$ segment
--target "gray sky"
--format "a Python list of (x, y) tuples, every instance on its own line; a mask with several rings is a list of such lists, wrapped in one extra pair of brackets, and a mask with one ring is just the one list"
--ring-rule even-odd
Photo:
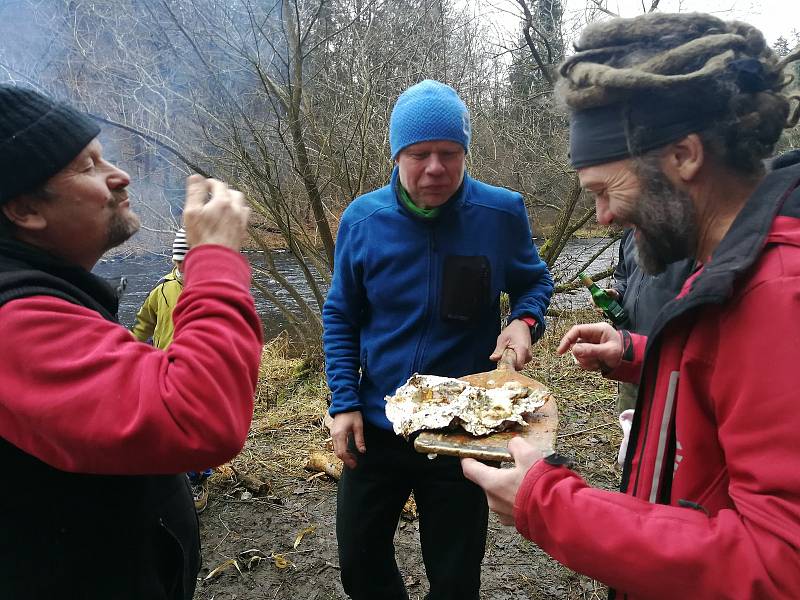
[[(800, 0), (660, 0), (659, 7), (660, 12), (707, 12), (726, 20), (736, 19), (750, 23), (762, 31), (770, 45), (781, 35), (792, 43), (794, 39), (793, 31), (800, 31)], [(608, 9), (626, 17), (634, 16), (643, 12), (642, 4), (649, 8), (652, 0), (608, 0)], [(569, 5), (574, 5), (584, 0), (569, 0)]]
[[(659, 0), (659, 12), (703, 12), (712, 14), (724, 20), (740, 20), (750, 23), (762, 31), (769, 45), (773, 45), (781, 35), (788, 40), (790, 49), (796, 44), (795, 37), (796, 32), (800, 32), (800, 0)], [(497, 24), (501, 31), (511, 32), (514, 37), (520, 22), (520, 10), (515, 0), (471, 0), (474, 7), (479, 7), (483, 17)], [(565, 7), (565, 24), (568, 30), (567, 36), (575, 36), (586, 25), (590, 17), (586, 7), (592, 5), (592, 0), (562, 0)], [(650, 6), (653, 0), (607, 0), (606, 6), (611, 11), (623, 17), (632, 17), (644, 13)], [(595, 19), (599, 16), (597, 11), (592, 11)], [(467, 4), (470, 0), (460, 0)]]

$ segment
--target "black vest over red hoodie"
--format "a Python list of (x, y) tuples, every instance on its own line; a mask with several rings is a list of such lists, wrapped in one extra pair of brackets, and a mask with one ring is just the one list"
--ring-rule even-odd
[[(191, 600), (200, 564), (199, 531), (191, 494), (186, 475), (160, 476), (130, 476), (77, 474), (57, 470), (0, 438), (0, 465), (3, 481), (0, 503), (3, 524), (0, 528), (0, 598), (11, 600)], [(37, 249), (0, 235), (0, 306), (12, 300), (37, 295), (54, 296), (97, 312), (102, 318), (116, 322), (118, 300), (113, 289), (105, 281), (79, 267), (65, 263)], [(3, 394), (0, 382), (0, 403)]]

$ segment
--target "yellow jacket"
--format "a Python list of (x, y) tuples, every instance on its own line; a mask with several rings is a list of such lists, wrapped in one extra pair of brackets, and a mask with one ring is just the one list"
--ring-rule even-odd
[(137, 313), (136, 322), (130, 331), (139, 341), (146, 341), (152, 337), (153, 341), (153, 346), (162, 349), (166, 349), (173, 339), (174, 329), (172, 314), (183, 287), (182, 279), (178, 275), (177, 267), (172, 272), (164, 276), (150, 293)]

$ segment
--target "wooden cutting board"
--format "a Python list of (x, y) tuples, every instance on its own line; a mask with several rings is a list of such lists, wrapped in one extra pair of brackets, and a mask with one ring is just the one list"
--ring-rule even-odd
[[(442, 431), (423, 431), (415, 438), (414, 447), (420, 453), (449, 455), (498, 462), (509, 462), (513, 460), (507, 448), (509, 441), (515, 437), (522, 436), (531, 444), (543, 450), (554, 449), (558, 420), (558, 414), (555, 398), (549, 393), (545, 404), (529, 417), (527, 428), (517, 424), (503, 432), (480, 436), (474, 436), (461, 429)], [(502, 387), (505, 382), (516, 381), (531, 388), (547, 390), (544, 385), (533, 379), (520, 374), (514, 369), (515, 351), (509, 348), (505, 350), (495, 370), (466, 376), (459, 378), (473, 385), (488, 388)]]

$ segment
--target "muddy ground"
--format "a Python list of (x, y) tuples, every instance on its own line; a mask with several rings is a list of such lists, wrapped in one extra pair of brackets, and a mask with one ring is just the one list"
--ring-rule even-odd
[[(309, 483), (299, 482), (280, 505), (266, 498), (242, 502), (233, 493), (215, 497), (200, 519), (204, 546), (204, 567), (200, 575), (201, 579), (207, 577), (210, 571), (232, 559), (237, 559), (240, 571), (231, 564), (219, 576), (200, 583), (195, 598), (220, 600), (247, 599), (345, 599), (339, 579), (335, 532), (335, 482), (316, 480)], [(511, 529), (502, 526), (492, 518), (482, 574), (482, 598), (494, 600), (516, 600), (540, 598), (604, 598), (606, 591), (601, 585), (564, 569)], [(412, 600), (422, 599), (428, 588), (419, 547), (417, 521), (402, 520), (396, 536), (398, 563)], [(314, 533), (304, 535), (296, 549), (294, 543), (298, 533), (310, 526), (315, 527)], [(288, 563), (283, 569), (276, 566), (275, 554), (282, 556)]]
[[(266, 352), (254, 424), (244, 453), (212, 477), (209, 505), (200, 517), (203, 546), (203, 567), (195, 596), (197, 600), (290, 599), (306, 600), (345, 599), (339, 579), (335, 532), (336, 481), (325, 475), (312, 473), (303, 468), (308, 452), (325, 446), (325, 432), (318, 417), (324, 410), (324, 385), (317, 371), (301, 361), (285, 359), (285, 349), (273, 347)], [(579, 471), (591, 484), (608, 489), (617, 488), (620, 472), (615, 463), (620, 436), (614, 408), (615, 386), (593, 374), (582, 373), (568, 358), (555, 358), (551, 351), (559, 333), (576, 320), (589, 320), (591, 315), (575, 315), (555, 325), (539, 350), (528, 374), (548, 385), (559, 400), (560, 424), (557, 449), (576, 458)], [(482, 599), (490, 600), (555, 599), (602, 599), (608, 593), (603, 585), (564, 568), (510, 528), (503, 527), (492, 515), (482, 573)], [(419, 545), (418, 520), (401, 520), (396, 536), (398, 563), (412, 600), (422, 599), (428, 590)], [(256, 477), (270, 484), (268, 489), (254, 494), (246, 489), (236, 472)]]

